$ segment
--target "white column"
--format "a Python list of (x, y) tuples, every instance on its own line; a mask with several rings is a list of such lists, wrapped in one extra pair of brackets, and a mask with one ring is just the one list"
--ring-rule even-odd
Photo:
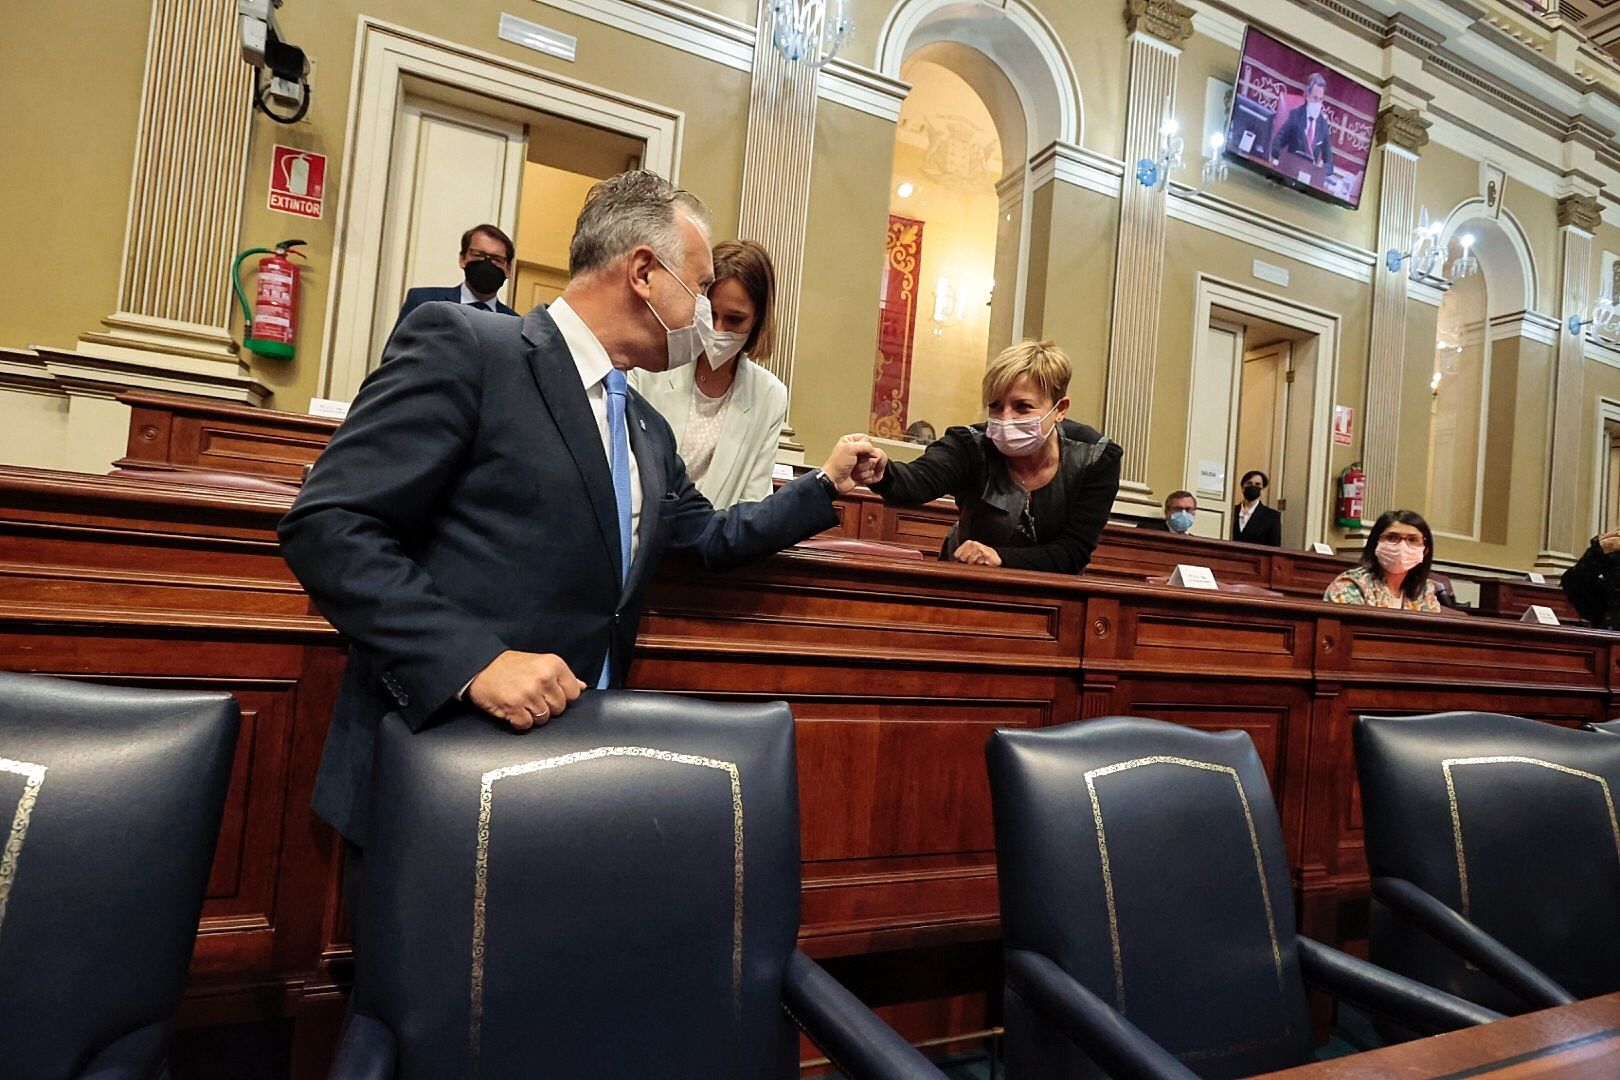
[(82, 386), (114, 392), (128, 386), (143, 386), (260, 403), (268, 394), (241, 363), (235, 342), (229, 271), (236, 252), (245, 189), (252, 71), (241, 59), (234, 5), (211, 0), (153, 0), (116, 312), (102, 320), (105, 329), (83, 333), (75, 351), (39, 349), (54, 374), (61, 369)]
[[(1381, 260), (1375, 265), (1366, 394), (1362, 420), (1362, 464), (1367, 476), (1365, 511), (1373, 516), (1394, 505), (1398, 461), (1407, 316), (1407, 267), (1393, 273), (1384, 267)], [(1378, 252), (1409, 250), (1417, 218), (1416, 200), (1418, 152), (1428, 141), (1427, 124), (1415, 110), (1392, 106), (1380, 111), (1374, 134), (1382, 166), (1378, 208)]]
[(1582, 499), (1578, 487), (1580, 443), (1583, 428), (1584, 360), (1583, 334), (1571, 334), (1566, 324), (1571, 315), (1584, 319), (1589, 315), (1590, 299), (1589, 278), (1593, 246), (1593, 234), (1601, 219), (1600, 208), (1595, 196), (1571, 193), (1558, 202), (1561, 249), (1561, 301), (1559, 311), (1560, 329), (1553, 387), (1552, 422), (1543, 549), (1537, 557), (1537, 568), (1557, 572), (1572, 565), (1583, 546), (1578, 519)]
[(762, 364), (789, 387), (790, 419), (783, 433), (780, 457), (803, 462), (803, 447), (797, 443), (791, 423), (792, 382), (808, 210), (819, 69), (786, 58), (772, 43), (773, 23), (770, 0), (761, 0), (758, 5), (738, 235), (761, 244), (770, 252), (776, 273), (776, 333), (773, 355)]
[(1144, 187), (1133, 178), (1136, 160), (1157, 156), (1166, 101), (1173, 103), (1180, 50), (1177, 45), (1192, 35), (1191, 9), (1170, 0), (1131, 0), (1126, 7), (1130, 64), (1124, 155), (1127, 175), (1122, 189), (1104, 408), (1104, 432), (1123, 447), (1119, 501), (1153, 508), (1158, 505), (1147, 482), (1153, 393), (1164, 260), (1165, 189)]

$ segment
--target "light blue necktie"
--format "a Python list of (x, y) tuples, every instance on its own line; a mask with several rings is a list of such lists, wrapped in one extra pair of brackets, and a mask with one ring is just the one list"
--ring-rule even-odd
[[(629, 450), (627, 439), (626, 420), (627, 391), (625, 374), (616, 368), (611, 368), (604, 380), (607, 397), (610, 448), (609, 461), (612, 477), (618, 524), (621, 556), (620, 588), (626, 583), (631, 562), (631, 484)], [(597, 689), (606, 689), (610, 679), (611, 648), (597, 682)]]

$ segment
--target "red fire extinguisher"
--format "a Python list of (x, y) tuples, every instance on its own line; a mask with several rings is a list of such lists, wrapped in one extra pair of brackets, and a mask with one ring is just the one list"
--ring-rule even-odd
[[(281, 242), (274, 249), (252, 248), (238, 255), (232, 269), (232, 283), (247, 325), (243, 344), (255, 354), (276, 359), (291, 359), (295, 353), (299, 275), (299, 268), (288, 256), (304, 257), (295, 248), (306, 242), (291, 238)], [(257, 285), (254, 305), (250, 307), (240, 279), (241, 266), (246, 259), (257, 254), (266, 255), (257, 263)]]
[(1348, 466), (1341, 474), (1338, 480), (1339, 497), (1338, 502), (1337, 519), (1340, 526), (1348, 528), (1358, 528), (1364, 526), (1363, 517), (1366, 476), (1361, 467), (1361, 463), (1357, 461)]

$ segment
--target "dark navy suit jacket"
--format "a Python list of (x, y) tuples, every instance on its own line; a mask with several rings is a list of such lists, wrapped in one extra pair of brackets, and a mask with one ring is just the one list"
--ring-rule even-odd
[[(449, 287), (419, 287), (408, 290), (395, 324), (396, 329), (408, 314), (423, 304), (434, 301), (447, 301), (460, 304), (461, 296), (460, 284)], [(497, 299), (493, 301), (499, 313), (507, 315), (517, 315), (517, 312)]]
[(392, 336), (383, 362), (364, 382), (345, 421), (315, 465), (279, 530), (284, 556), (323, 615), (351, 641), (350, 656), (329, 731), (313, 801), (316, 812), (356, 844), (365, 840), (373, 739), (382, 716), (398, 712), (413, 730), (474, 709), (456, 698), (467, 682), (506, 649), (559, 655), (579, 678), (593, 686), (607, 657), (612, 685), (623, 685), (647, 584), (666, 550), (689, 553), (711, 569), (765, 556), (838, 523), (833, 503), (820, 481), (804, 476), (761, 502), (717, 512), (689, 481), (668, 422), (633, 390), (627, 406), (627, 431), (643, 489), (637, 555), (621, 588), (619, 530), (608, 459), (574, 361), (553, 319), (539, 307), (520, 320), (450, 304), (428, 304), (409, 315)]

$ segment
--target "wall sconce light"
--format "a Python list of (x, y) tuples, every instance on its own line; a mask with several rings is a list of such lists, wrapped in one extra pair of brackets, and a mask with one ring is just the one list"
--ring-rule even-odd
[(1478, 259), (1473, 253), (1475, 238), (1473, 234), (1467, 233), (1458, 237), (1458, 242), (1462, 249), (1462, 254), (1452, 264), (1448, 275), (1450, 279), (1455, 280), (1468, 277), (1478, 272)]
[(1223, 151), (1227, 139), (1222, 131), (1216, 131), (1211, 134), (1208, 143), (1208, 154), (1201, 170), (1201, 186), (1195, 194), (1201, 193), (1216, 183), (1225, 182), (1229, 173), (1229, 167)]
[(1143, 158), (1138, 161), (1135, 174), (1138, 181), (1145, 188), (1162, 190), (1167, 186), (1170, 172), (1181, 167), (1183, 163), (1184, 140), (1179, 131), (1179, 124), (1171, 110), (1171, 98), (1167, 95), (1165, 99), (1164, 114), (1159, 130), (1159, 149), (1156, 158)]
[(790, 61), (801, 62), (812, 68), (819, 69), (832, 61), (842, 46), (854, 33), (854, 22), (844, 11), (844, 0), (772, 0), (770, 11), (773, 23), (772, 41), (777, 50)]
[(1566, 324), (1569, 332), (1573, 335), (1579, 336), (1585, 327), (1594, 326), (1600, 334), (1611, 337), (1620, 336), (1620, 305), (1617, 305), (1612, 297), (1604, 296), (1597, 299), (1588, 318), (1582, 319), (1576, 315), (1571, 315)]
[(1436, 370), (1433, 374), (1431, 379), (1430, 388), (1432, 396), (1437, 396), (1443, 377), (1443, 372)]
[(1386, 252), (1385, 265), (1390, 272), (1398, 272), (1405, 262), (1412, 261), (1408, 271), (1409, 277), (1416, 280), (1426, 276), (1436, 277), (1444, 261), (1444, 249), (1439, 246), (1439, 239), (1444, 227), (1442, 222), (1430, 222), (1427, 208), (1422, 208), (1419, 223), (1414, 230), (1411, 246), (1405, 253), (1392, 247)]

